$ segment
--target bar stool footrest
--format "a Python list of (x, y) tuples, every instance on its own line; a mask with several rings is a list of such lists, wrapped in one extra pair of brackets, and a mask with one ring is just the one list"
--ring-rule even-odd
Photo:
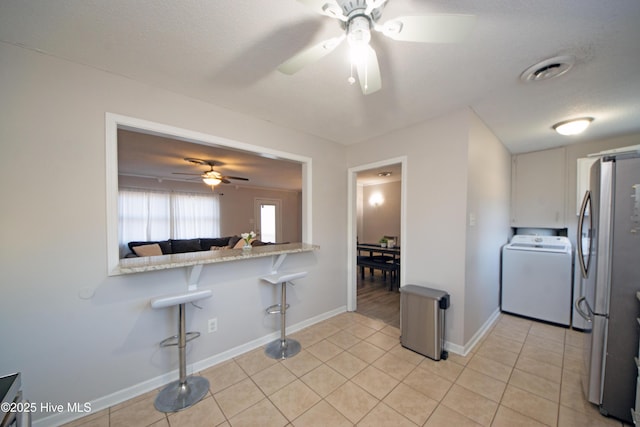
[[(160, 347), (177, 346), (179, 343), (179, 338), (178, 334), (173, 336), (169, 337), (160, 342)], [(184, 335), (186, 335), (186, 342), (190, 342), (190, 341), (199, 337), (200, 336), (200, 332), (188, 332)]]
[[(276, 304), (269, 307), (265, 310), (267, 314), (282, 314), (282, 308), (281, 304)], [(291, 305), (287, 304), (285, 306), (285, 310), (288, 310), (290, 306)]]

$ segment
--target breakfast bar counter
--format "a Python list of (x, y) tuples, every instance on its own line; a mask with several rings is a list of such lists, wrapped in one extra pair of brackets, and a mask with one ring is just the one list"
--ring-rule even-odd
[(197, 270), (198, 275), (203, 265), (242, 260), (273, 256), (277, 257), (274, 261), (273, 271), (278, 268), (288, 254), (295, 253), (310, 252), (319, 249), (319, 246), (305, 243), (287, 243), (252, 247), (248, 249), (229, 249), (194, 252), (157, 256), (120, 259), (117, 274), (128, 274), (185, 267), (191, 267)]

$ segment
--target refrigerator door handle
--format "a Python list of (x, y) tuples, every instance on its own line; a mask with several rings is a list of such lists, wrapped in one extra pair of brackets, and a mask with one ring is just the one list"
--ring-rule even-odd
[[(586, 211), (590, 203), (591, 195), (589, 189), (585, 193), (580, 210), (580, 213), (578, 221), (577, 240), (576, 239), (577, 245), (578, 258), (583, 279), (587, 277), (589, 264), (589, 259), (585, 264), (585, 259), (583, 251), (583, 227), (585, 219)], [(587, 255), (590, 257), (590, 254)]]
[[(576, 310), (582, 318), (583, 317), (587, 322), (591, 323), (592, 322), (594, 313), (593, 312), (586, 301), (586, 296), (584, 296), (575, 301), (575, 306)], [(587, 310), (587, 312), (583, 311), (584, 310), (580, 307), (583, 302), (585, 303)]]

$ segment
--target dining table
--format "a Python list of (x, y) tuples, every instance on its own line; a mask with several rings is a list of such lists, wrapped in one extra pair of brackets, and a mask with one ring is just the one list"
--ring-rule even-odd
[[(379, 244), (365, 243), (358, 243), (357, 246), (357, 263), (360, 270), (361, 277), (364, 278), (364, 272), (367, 267), (372, 275), (374, 269), (379, 269), (383, 272), (383, 276), (386, 280), (386, 273), (391, 272), (391, 281), (389, 290), (392, 290), (394, 285), (399, 283), (398, 277), (400, 261), (400, 247), (395, 246), (391, 248), (387, 247), (383, 247)], [(361, 255), (364, 253), (368, 255)]]
[(389, 247), (383, 247), (379, 244), (367, 243), (357, 243), (358, 256), (363, 252), (368, 252), (369, 256), (374, 256), (374, 254), (391, 255), (394, 262), (400, 260), (400, 255), (401, 251), (399, 246)]

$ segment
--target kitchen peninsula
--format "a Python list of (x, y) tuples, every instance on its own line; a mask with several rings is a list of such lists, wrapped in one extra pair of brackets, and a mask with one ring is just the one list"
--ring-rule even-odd
[(218, 263), (274, 256), (273, 270), (276, 271), (288, 254), (295, 253), (310, 252), (319, 249), (319, 246), (305, 243), (289, 243), (284, 244), (257, 246), (250, 249), (230, 249), (195, 252), (156, 256), (121, 259), (117, 269), (111, 275), (119, 275), (185, 267), (193, 267), (198, 275), (204, 265)]

